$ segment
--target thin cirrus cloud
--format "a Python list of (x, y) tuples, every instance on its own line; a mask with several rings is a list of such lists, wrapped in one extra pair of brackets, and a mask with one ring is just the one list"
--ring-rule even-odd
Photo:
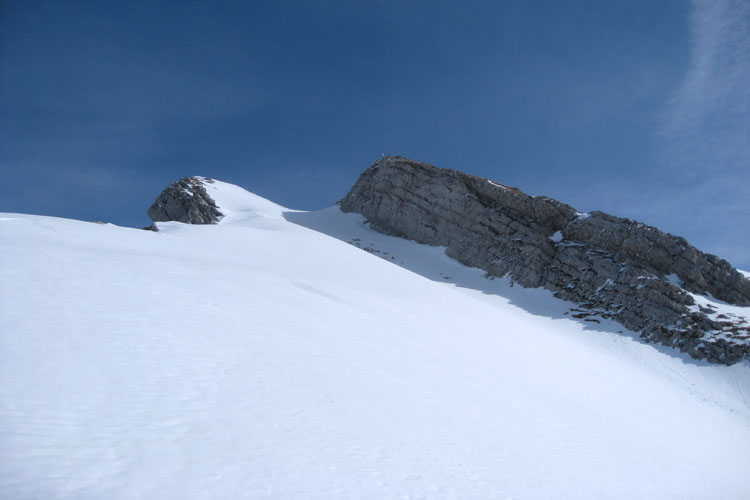
[[(660, 137), (663, 141), (669, 182), (682, 187), (672, 198), (674, 211), (683, 213), (682, 217), (697, 217), (695, 224), (704, 227), (705, 246), (740, 267), (750, 268), (750, 256), (747, 251), (750, 246), (750, 197), (746, 195), (750, 180), (750, 3), (746, 0), (694, 0), (692, 5), (690, 63), (684, 78), (665, 109)], [(700, 214), (691, 213), (697, 202), (703, 207)]]
[(684, 236), (700, 249), (720, 256), (739, 268), (750, 269), (750, 198), (747, 194), (750, 177), (750, 3), (745, 0), (695, 0), (691, 6), (689, 60), (685, 73), (658, 114), (656, 141), (658, 150), (652, 171), (622, 178), (605, 179), (597, 183), (595, 191), (590, 189), (579, 209), (600, 209), (646, 222), (668, 232)]
[(727, 172), (747, 170), (750, 157), (748, 142), (750, 135), (750, 3), (746, 0), (694, 0), (691, 21), (692, 41), (690, 66), (686, 75), (668, 107), (665, 117), (664, 135), (670, 147), (671, 163), (685, 170), (687, 174), (694, 175), (709, 172)]

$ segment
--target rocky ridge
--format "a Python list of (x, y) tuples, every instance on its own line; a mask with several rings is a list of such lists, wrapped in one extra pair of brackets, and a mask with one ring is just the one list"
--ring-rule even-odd
[(203, 183), (213, 183), (212, 179), (201, 177), (186, 177), (169, 185), (162, 192), (148, 210), (147, 215), (155, 222), (175, 221), (192, 224), (214, 224), (220, 221), (224, 215), (219, 210), (214, 200), (207, 193)]
[(709, 304), (701, 305), (695, 298), (708, 297), (739, 306), (750, 306), (750, 281), (724, 260), (696, 249), (683, 238), (665, 233), (648, 225), (600, 212), (582, 213), (568, 205), (546, 197), (535, 197), (487, 179), (390, 155), (379, 160), (363, 172), (356, 184), (339, 203), (343, 211), (361, 214), (377, 231), (427, 244), (445, 246), (446, 254), (466, 265), (483, 269), (489, 277), (507, 276), (524, 287), (546, 287), (560, 298), (576, 303), (575, 317), (595, 322), (597, 317), (614, 319), (646, 340), (677, 348), (695, 358), (717, 363), (731, 364), (750, 357), (750, 325), (745, 317), (719, 312)]

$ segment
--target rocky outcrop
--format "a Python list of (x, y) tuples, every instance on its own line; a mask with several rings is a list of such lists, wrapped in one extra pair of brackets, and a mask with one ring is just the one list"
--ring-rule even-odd
[(678, 348), (696, 358), (729, 365), (750, 356), (750, 326), (745, 317), (723, 314), (710, 307), (697, 305), (695, 296), (708, 296), (739, 306), (750, 306), (750, 282), (725, 261), (696, 249), (683, 238), (664, 233), (653, 227), (600, 212), (581, 213), (570, 206), (550, 198), (530, 196), (516, 189), (482, 178), (398, 157), (385, 157), (366, 170), (340, 204), (342, 211), (362, 214), (375, 230), (427, 244), (445, 246), (448, 255), (467, 265), (484, 269), (489, 276), (507, 276), (525, 287), (546, 287), (559, 297), (576, 303), (575, 317), (596, 321), (596, 317), (611, 318), (637, 332), (646, 340)]
[(219, 210), (214, 200), (207, 193), (203, 183), (214, 183), (211, 179), (200, 177), (187, 177), (173, 183), (163, 190), (146, 214), (155, 222), (175, 221), (192, 224), (216, 224), (224, 215)]

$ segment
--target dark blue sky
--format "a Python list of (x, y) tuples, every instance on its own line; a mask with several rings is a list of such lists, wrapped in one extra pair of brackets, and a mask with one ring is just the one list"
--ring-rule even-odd
[(59, 2), (11, 1), (0, 3), (0, 174), (0, 211), (23, 212), (140, 226), (148, 223), (145, 211), (165, 184), (188, 175), (205, 175), (237, 184), (290, 208), (315, 209), (332, 205), (346, 193), (361, 171), (382, 154), (396, 154), (488, 177), (534, 194), (555, 197), (583, 210), (599, 209), (652, 223), (744, 268), (750, 268), (750, 149), (750, 70), (750, 2), (740, 0), (564, 2), (556, 1), (418, 2), (188, 2)]

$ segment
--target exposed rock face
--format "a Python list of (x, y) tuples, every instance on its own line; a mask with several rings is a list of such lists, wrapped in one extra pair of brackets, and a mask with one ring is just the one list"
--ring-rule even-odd
[(215, 224), (224, 216), (217, 207), (215, 202), (206, 192), (204, 183), (213, 183), (211, 179), (199, 177), (187, 177), (173, 183), (163, 190), (146, 214), (155, 222), (175, 221), (192, 224)]
[(509, 276), (525, 287), (544, 287), (555, 292), (555, 296), (578, 303), (576, 318), (612, 318), (649, 341), (675, 347), (699, 359), (728, 364), (750, 357), (750, 325), (741, 316), (730, 317), (697, 304), (691, 294), (709, 295), (731, 304), (750, 307), (750, 282), (725, 261), (696, 249), (685, 240), (640, 223), (599, 212), (584, 214), (567, 205), (546, 197), (534, 197), (486, 179), (398, 157), (385, 157), (366, 170), (340, 204), (342, 211), (362, 214), (376, 230), (428, 244), (445, 246), (448, 255), (467, 265), (483, 269), (491, 276)]

